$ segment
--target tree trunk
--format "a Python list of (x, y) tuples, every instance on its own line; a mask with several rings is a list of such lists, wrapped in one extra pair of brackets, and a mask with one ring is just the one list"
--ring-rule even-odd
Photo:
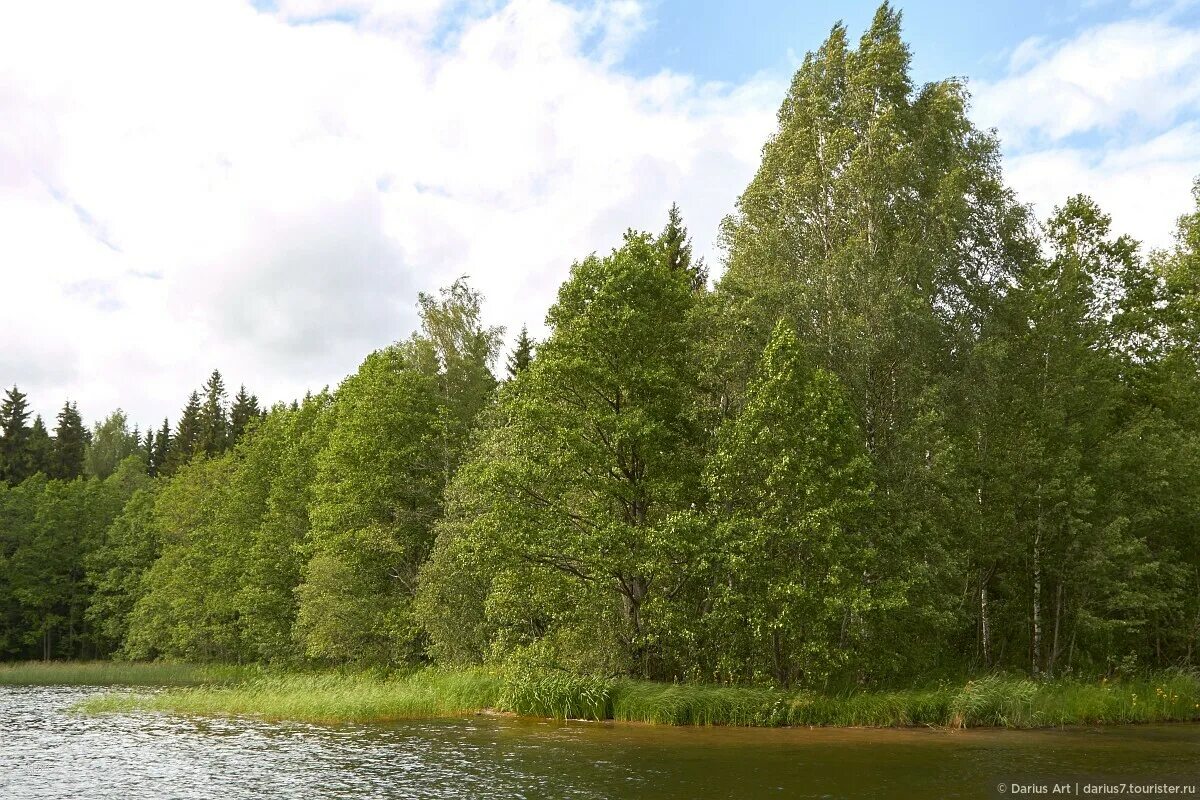
[(641, 634), (640, 613), (640, 607), (647, 590), (646, 579), (638, 577), (623, 577), (619, 579), (623, 607), (630, 630), (630, 652), (633, 663), (633, 672), (648, 678), (645, 647)]
[(981, 582), (980, 595), (981, 644), (983, 660), (985, 667), (991, 668), (990, 624), (988, 590), (988, 582), (990, 575)]
[(1056, 592), (1055, 607), (1054, 624), (1050, 657), (1048, 661), (1047, 669), (1048, 677), (1053, 679), (1056, 661), (1060, 651), (1059, 646), (1060, 638), (1059, 638), (1062, 607), (1063, 586), (1061, 580), (1057, 584)]
[(1042, 518), (1039, 499), (1039, 507), (1035, 530), (1033, 549), (1033, 570), (1032, 614), (1031, 659), (1031, 674), (1035, 679), (1040, 675), (1042, 635), (1041, 604), (1041, 585), (1042, 579), (1041, 566)]

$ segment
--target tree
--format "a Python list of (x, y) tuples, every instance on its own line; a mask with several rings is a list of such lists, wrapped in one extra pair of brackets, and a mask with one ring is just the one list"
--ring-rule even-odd
[(173, 439), (168, 419), (164, 418), (162, 426), (154, 437), (148, 460), (148, 471), (151, 476), (156, 476), (160, 474), (165, 474), (169, 460)]
[[(673, 526), (698, 496), (699, 454), (689, 412), (695, 389), (695, 369), (689, 357), (689, 312), (695, 301), (687, 276), (668, 266), (654, 237), (630, 232), (608, 258), (590, 257), (575, 264), (547, 318), (553, 331), (520, 381), (509, 383), (495, 424), (457, 475), (450, 496), (456, 499), (455, 514), (439, 532), (438, 557), (426, 575), (453, 573), (441, 559), (462, 551), (453, 539), (465, 537), (487, 553), (483, 589), (473, 595), (494, 611), (491, 646), (510, 656), (519, 648), (549, 645), (559, 657), (571, 658), (552, 644), (572, 641), (594, 653), (614, 647), (622, 651), (623, 664), (642, 674), (656, 674), (653, 651), (657, 620), (642, 613), (657, 593), (668, 593), (681, 576), (680, 545)], [(611, 631), (607, 642), (596, 638), (596, 630)], [(442, 611), (466, 619), (470, 610)]]
[(444, 487), (458, 466), (476, 417), (492, 398), (496, 382), (489, 369), (499, 350), (502, 330), (482, 324), (480, 296), (462, 278), (436, 296), (421, 294), (422, 334), (371, 355), (339, 388), (330, 409), (328, 443), (317, 458), (317, 473), (313, 486), (311, 553), (299, 591), (298, 627), (308, 656), (321, 659), (397, 663), (418, 657), (421, 632), (410, 611), (419, 571), (433, 543), (433, 525), (441, 515)]
[(27, 445), (28, 459), (28, 468), (31, 474), (41, 473), (50, 476), (53, 469), (53, 443), (40, 415), (37, 415), (31, 428)]
[(235, 397), (230, 410), (229, 437), (231, 445), (237, 443), (245, 433), (252, 420), (258, 419), (262, 413), (256, 396), (248, 394), (243, 383)]
[(853, 411), (837, 378), (824, 369), (807, 367), (801, 345), (788, 325), (780, 322), (769, 341), (740, 413), (722, 426), (709, 471), (713, 502), (718, 514), (714, 577), (708, 611), (700, 626), (712, 635), (706, 642), (718, 674), (741, 681), (770, 676), (778, 685), (821, 685), (850, 660), (864, 615), (882, 600), (875, 553), (864, 526), (872, 492), (871, 467)]
[(153, 526), (161, 537), (161, 553), (144, 576), (138, 597), (128, 617), (128, 632), (122, 651), (128, 657), (141, 659), (159, 657), (205, 661), (235, 662), (247, 659), (253, 652), (244, 634), (237, 604), (249, 535), (262, 515), (263, 487), (241, 483), (232, 453), (212, 458), (198, 458), (182, 466), (156, 495)]
[(690, 283), (694, 291), (701, 292), (707, 289), (708, 274), (702, 258), (693, 260), (691, 241), (683, 221), (678, 205), (673, 203), (668, 213), (668, 222), (658, 240), (665, 253), (666, 262), (671, 269), (682, 271), (689, 276)]
[[(884, 3), (854, 48), (843, 25), (836, 25), (818, 51), (805, 57), (778, 112), (778, 128), (764, 147), (762, 164), (721, 229), (728, 267), (716, 290), (706, 347), (713, 422), (739, 409), (754, 365), (778, 320), (786, 320), (796, 332), (808, 363), (838, 376), (863, 433), (878, 489), (872, 509), (871, 534), (880, 552), (896, 558), (885, 568), (909, 584), (907, 606), (876, 618), (877, 675), (920, 672), (953, 655), (953, 644), (941, 652), (927, 644), (949, 642), (959, 623), (957, 538), (971, 507), (972, 489), (958, 471), (960, 455), (975, 444), (972, 430), (959, 426), (962, 376), (993, 298), (1010, 279), (1013, 265), (1037, 250), (1028, 215), (1003, 185), (997, 139), (974, 128), (967, 115), (968, 94), (959, 80), (936, 81), (915, 90), (910, 74), (910, 52), (901, 37), (900, 14)], [(897, 557), (918, 550), (926, 555), (920, 560)]]
[(30, 462), (29, 439), (31, 431), (27, 423), (30, 415), (26, 396), (15, 385), (5, 393), (5, 399), (0, 404), (0, 480), (12, 485), (18, 484), (33, 473)]
[(154, 514), (156, 492), (150, 487), (135, 491), (120, 513), (106, 530), (100, 544), (85, 556), (84, 563), (88, 582), (93, 589), (85, 616), (96, 633), (100, 652), (106, 655), (118, 650), (127, 638), (132, 610), (146, 593), (144, 577), (159, 556), (161, 548), (161, 537)]
[(193, 391), (180, 416), (174, 436), (170, 438), (170, 449), (165, 462), (160, 472), (167, 475), (172, 475), (191, 460), (192, 456), (201, 451), (198, 447), (201, 430), (201, 408), (199, 392)]
[(83, 475), (89, 435), (75, 404), (68, 401), (58, 413), (54, 437), (50, 476), (61, 480), (72, 480)]
[(129, 457), (140, 453), (140, 443), (136, 434), (129, 429), (126, 414), (120, 409), (116, 409), (103, 422), (95, 424), (85, 458), (85, 471), (87, 475), (103, 479), (114, 473), (120, 463)]
[(441, 402), (441, 435), (443, 479), (448, 481), (462, 459), (462, 450), (480, 412), (492, 398), (497, 382), (490, 368), (503, 342), (503, 327), (485, 326), (482, 321), (482, 298), (462, 277), (439, 291), (438, 296), (422, 293), (418, 296), (423, 338), (431, 346)]
[(534, 355), (535, 342), (529, 337), (527, 327), (523, 325), (512, 352), (508, 358), (506, 366), (507, 373), (510, 380), (528, 368), (532, 362)]
[(313, 550), (299, 590), (298, 626), (307, 656), (325, 660), (400, 664), (415, 656), (416, 629), (408, 617), (409, 600), (416, 584), (416, 574), (429, 548), (432, 524), (438, 517), (443, 474), (436, 443), (441, 414), (435, 373), (420, 366), (434, 358), (428, 342), (416, 341), (375, 352), (338, 389), (333, 405), (328, 444), (318, 457), (311, 518)]
[(197, 434), (194, 447), (196, 452), (212, 456), (225, 452), (229, 444), (229, 420), (225, 401), (226, 393), (222, 376), (218, 370), (214, 370), (203, 388), (203, 403), (200, 408), (197, 420)]
[(252, 643), (259, 658), (275, 661), (292, 659), (300, 655), (294, 633), (298, 607), (297, 587), (302, 580), (310, 528), (309, 510), (314, 501), (313, 488), (317, 473), (317, 456), (328, 444), (331, 397), (327, 391), (305, 397), (303, 405), (294, 410), (280, 404), (270, 410), (256, 429), (256, 435), (238, 448), (246, 451), (243, 469), (252, 473), (260, 471), (270, 476), (265, 512), (257, 529), (252, 533), (238, 602), (248, 641)]

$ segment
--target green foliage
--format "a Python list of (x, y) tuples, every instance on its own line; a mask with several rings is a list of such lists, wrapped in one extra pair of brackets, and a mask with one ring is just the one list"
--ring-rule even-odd
[(0, 404), (0, 480), (11, 485), (17, 484), (34, 473), (29, 452), (29, 442), (31, 430), (27, 423), (30, 415), (27, 398), (15, 385), (6, 391), (4, 400)]
[(140, 445), (136, 433), (129, 428), (127, 415), (120, 408), (112, 412), (102, 423), (97, 423), (92, 432), (86, 451), (84, 462), (84, 471), (86, 475), (103, 479), (112, 475), (123, 461), (131, 456), (141, 457)]
[[(489, 638), (501, 657), (540, 643), (543, 657), (568, 657), (565, 648), (544, 646), (558, 640), (606, 662), (614, 637), (634, 671), (652, 671), (654, 620), (643, 617), (643, 607), (656, 591), (686, 576), (667, 530), (698, 493), (698, 454), (689, 409), (696, 378), (689, 351), (689, 312), (695, 301), (685, 275), (669, 267), (653, 237), (630, 232), (621, 248), (605, 258), (591, 257), (575, 264), (547, 318), (553, 330), (532, 365), (507, 386), (491, 426), (455, 479), (450, 520), (440, 533), (439, 558), (467, 558), (492, 567), (475, 578), (489, 584), (454, 601), (433, 585), (429, 592), (452, 603), (451, 618), (475, 620), (466, 627), (478, 632), (484, 618), (493, 629)], [(457, 651), (456, 632), (436, 621), (441, 603), (424, 603), (435, 650)], [(430, 563), (428, 575), (450, 571), (441, 560)]]
[(224, 382), (219, 370), (214, 370), (205, 384), (202, 393), (202, 404), (197, 415), (197, 429), (194, 452), (214, 456), (224, 452), (230, 443), (229, 432), (230, 427)]
[(227, 665), (200, 665), (160, 662), (99, 661), (43, 661), (0, 664), (0, 686), (66, 686), (144, 686), (171, 687), (201, 685), (215, 686), (238, 683), (253, 677), (258, 668)]
[(527, 327), (523, 325), (512, 352), (509, 356), (506, 365), (507, 375), (510, 380), (515, 378), (531, 364), (534, 356), (535, 342), (529, 337)]
[(122, 510), (105, 531), (101, 542), (84, 556), (87, 579), (93, 588), (86, 616), (102, 644), (102, 652), (115, 652), (126, 640), (133, 608), (147, 592), (143, 577), (160, 555), (161, 541), (154, 514), (157, 487), (148, 487), (134, 492)]
[(340, 386), (331, 407), (329, 441), (318, 457), (312, 506), (311, 556), (300, 587), (297, 626), (307, 656), (323, 660), (398, 664), (418, 657), (421, 633), (410, 609), (419, 571), (433, 545), (433, 527), (441, 512), (443, 490), (459, 462), (474, 420), (490, 399), (496, 383), (489, 369), (501, 342), (501, 330), (482, 326), (480, 316), (481, 298), (460, 279), (438, 298), (422, 294), (420, 300), (424, 334), (370, 355), (358, 371)]
[(67, 401), (57, 416), (57, 424), (54, 432), (51, 468), (48, 475), (53, 478), (70, 480), (83, 475), (88, 443), (88, 431), (84, 426), (76, 404)]
[[(1197, 693), (1191, 673), (1145, 675), (1175, 665), (1193, 669), (1200, 651), (1200, 209), (1181, 217), (1174, 246), (1145, 255), (1088, 197), (1070, 197), (1039, 227), (1003, 184), (997, 140), (970, 124), (966, 88), (956, 79), (915, 86), (897, 12), (885, 3), (856, 45), (840, 24), (796, 72), (758, 170), (720, 231), (727, 269), (712, 291), (675, 205), (660, 236), (629, 232), (615, 251), (576, 262), (548, 315), (549, 337), (536, 347), (523, 328), (500, 386), (491, 371), (504, 332), (483, 322), (482, 299), (462, 278), (438, 293), (418, 295), (421, 331), (373, 354), (338, 388), (263, 412), (243, 386), (229, 404), (219, 371), (191, 396), (178, 421), (141, 440), (119, 411), (87, 432), (73, 403), (62, 407), (52, 441), (15, 386), (0, 405), (0, 657), (130, 657), (409, 669), (429, 661), (473, 672), (424, 672), (388, 682), (365, 674), (343, 693), (331, 678), (272, 678), (226, 695), (189, 694), (191, 708), (276, 709), (312, 718), (440, 713), (483, 701), (526, 713), (709, 724), (1034, 724), (1186, 718)], [(1068, 680), (1077, 675), (1122, 676), (1120, 686)], [(938, 680), (930, 689), (867, 691)]]
[(863, 616), (877, 601), (878, 559), (865, 523), (871, 504), (871, 468), (860, 431), (838, 379), (825, 370), (807, 368), (798, 340), (786, 324), (777, 325), (738, 415), (726, 421), (719, 433), (711, 467), (712, 501), (720, 510), (713, 559), (714, 581), (701, 627), (713, 638), (705, 641), (705, 650), (716, 653), (715, 672), (730, 679), (755, 680), (768, 675), (782, 685), (823, 683), (852, 653)]
[[(376, 722), (401, 719), (458, 716), (475, 712), (500, 711), (559, 719), (615, 720), (669, 725), (935, 727), (959, 728), (995, 726), (1029, 728), (1077, 724), (1200, 720), (1200, 679), (1190, 673), (1166, 672), (1131, 682), (1102, 681), (1037, 683), (1026, 679), (992, 675), (961, 685), (944, 684), (925, 689), (891, 692), (853, 692), (837, 695), (694, 684), (686, 685), (549, 672), (531, 673), (477, 669), (452, 671), (428, 669), (404, 675), (346, 671), (307, 674), (269, 673), (256, 676), (236, 671), (196, 686), (151, 694), (106, 694), (84, 701), (80, 707), (90, 713), (124, 712), (139, 709), (181, 714), (252, 715), (259, 718), (322, 722)], [(133, 665), (124, 678), (107, 683), (166, 683), (151, 665)], [(41, 682), (58, 670), (41, 667), (13, 669), (18, 681)], [(190, 668), (182, 671), (181, 686), (196, 682)]]

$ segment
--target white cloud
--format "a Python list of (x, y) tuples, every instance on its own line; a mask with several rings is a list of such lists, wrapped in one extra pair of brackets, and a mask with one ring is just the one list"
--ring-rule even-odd
[(1019, 44), (1010, 60), (1010, 75), (1001, 80), (982, 84), (977, 92), (977, 115), (984, 124), (999, 126), (1017, 143), (1030, 138), (1057, 141), (1076, 134), (1097, 130), (1109, 132), (1128, 126), (1160, 126), (1172, 123), (1183, 113), (1196, 110), (1200, 96), (1200, 32), (1177, 27), (1162, 19), (1122, 21), (1085, 30), (1073, 39), (1051, 45), (1038, 37)]
[(975, 117), (981, 124), (998, 129), (1006, 153), (1005, 174), (1023, 201), (1032, 203), (1043, 218), (1073, 193), (1088, 193), (1112, 216), (1117, 231), (1135, 236), (1152, 248), (1169, 243), (1176, 218), (1189, 209), (1192, 178), (1200, 172), (1200, 124), (1196, 120), (1200, 105), (1200, 31), (1177, 25), (1167, 14), (1091, 27), (1068, 40), (1053, 42), (1034, 37), (1015, 48), (1004, 78), (974, 84)]
[[(535, 332), (572, 260), (615, 245), (625, 227), (660, 228), (670, 201), (679, 200), (701, 251), (711, 254), (718, 222), (752, 174), (784, 85), (762, 78), (733, 88), (701, 85), (683, 75), (630, 78), (614, 66), (645, 23), (640, 3), (610, 0), (582, 9), (549, 0), (515, 0), (502, 7), (484, 2), (365, 3), (361, 0), (280, 0), (267, 12), (233, 0), (190, 4), (127, 0), (118, 4), (28, 3), (8, 9), (0, 38), (0, 261), (6, 312), (0, 319), (0, 384), (18, 382), (47, 416), (69, 396), (93, 419), (122, 404), (143, 425), (172, 416), (214, 365), (269, 400), (288, 399), (349, 374), (369, 350), (405, 336), (415, 326), (414, 297), (467, 273), (487, 295), (489, 317), (513, 330), (528, 321)], [(449, 8), (461, 22), (451, 36), (435, 36)]]

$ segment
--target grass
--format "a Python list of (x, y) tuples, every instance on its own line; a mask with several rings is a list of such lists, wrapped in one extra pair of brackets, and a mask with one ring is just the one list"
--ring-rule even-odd
[(32, 662), (0, 663), (0, 686), (5, 685), (167, 686), (190, 686), (204, 684), (231, 684), (245, 681), (257, 672), (259, 668), (229, 665), (196, 665), (179, 663), (98, 661), (30, 661)]
[(958, 728), (988, 726), (1027, 728), (1082, 724), (1105, 724), (1200, 720), (1200, 677), (1187, 672), (1170, 672), (1129, 681), (1065, 681), (1038, 683), (1022, 678), (990, 675), (961, 685), (886, 692), (865, 691), (828, 695), (772, 689), (658, 683), (551, 673), (518, 675), (483, 669), (450, 671), (429, 669), (402, 676), (327, 673), (260, 675), (232, 685), (207, 685), (179, 688), (151, 695), (131, 693), (109, 694), (86, 700), (80, 707), (88, 713), (141, 710), (198, 715), (240, 715), (320, 722), (349, 721), (359, 722), (456, 716), (489, 710), (539, 717), (628, 721), (670, 725), (936, 727)]
[(447, 672), (427, 670), (404, 676), (387, 678), (366, 673), (356, 674), (329, 673), (264, 675), (232, 686), (197, 686), (150, 695), (131, 693), (108, 694), (85, 700), (81, 705), (82, 710), (92, 713), (144, 710), (196, 715), (253, 716), (275, 720), (283, 719), (319, 722), (358, 722), (455, 716), (498, 706), (503, 684), (500, 676), (480, 670)]

